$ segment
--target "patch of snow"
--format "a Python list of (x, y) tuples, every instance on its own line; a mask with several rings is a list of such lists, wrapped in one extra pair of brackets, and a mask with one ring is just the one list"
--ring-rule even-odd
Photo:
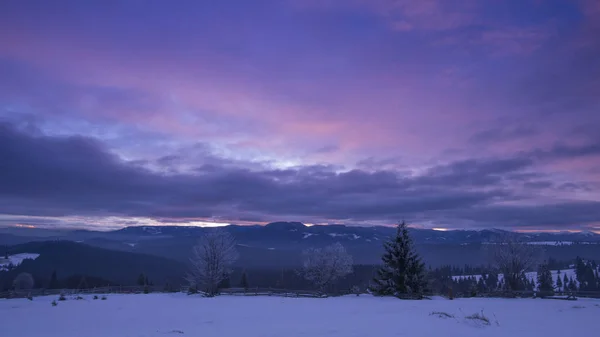
[[(366, 295), (323, 298), (288, 298), (261, 296), (222, 296), (207, 298), (177, 294), (109, 295), (106, 301), (92, 300), (90, 295), (83, 295), (84, 300), (61, 301), (55, 308), (50, 304), (57, 296), (37, 297), (30, 301), (26, 299), (14, 299), (0, 300), (0, 312), (2, 316), (2, 336), (23, 337), (61, 336), (67, 337), (145, 336), (149, 337), (180, 336), (237, 336), (254, 337), (263, 336), (310, 337), (387, 336), (456, 336), (467, 337), (486, 336), (490, 337), (525, 336), (564, 337), (565, 333), (576, 336), (587, 336), (596, 331), (600, 300), (582, 298), (577, 301), (578, 308), (573, 308), (573, 302), (556, 300), (477, 298), (448, 300), (436, 297), (431, 300), (414, 301), (375, 297)], [(465, 318), (476, 313), (482, 314), (490, 318), (490, 324), (481, 324)], [(432, 312), (447, 313), (453, 319), (443, 319)], [(27, 324), (34, 316), (37, 324)], [(169, 308), (167, 313), (159, 308)]]
[(303, 233), (304, 235), (303, 234), (303, 239), (307, 239), (309, 237), (315, 235), (312, 233)]
[(125, 243), (131, 247), (135, 247), (137, 244), (138, 243)]
[(275, 250), (275, 248), (266, 248), (269, 250)]
[(570, 241), (535, 241), (533, 242), (527, 242), (527, 244), (534, 245), (543, 245), (556, 246), (571, 245), (574, 243)]
[(350, 238), (355, 240), (361, 238), (361, 236), (354, 234), (344, 234), (332, 233), (327, 234), (334, 238), (339, 237), (350, 237)]
[(35, 260), (36, 259), (40, 256), (40, 254), (32, 253), (21, 253), (19, 254), (10, 255), (9, 254), (8, 259), (3, 258), (0, 258), (0, 271), (8, 270), (8, 266), (11, 264), (16, 267), (17, 266), (21, 264), (24, 260), (29, 259)]
[[(579, 284), (576, 277), (575, 269), (566, 269), (560, 271), (561, 281), (565, 274), (566, 274), (568, 278), (573, 279), (578, 286)], [(453, 280), (457, 280), (464, 279), (472, 277), (478, 282), (482, 275), (463, 275), (461, 276), (452, 276)], [(537, 272), (527, 272), (525, 274), (528, 279), (532, 279), (537, 283)], [(551, 272), (552, 274), (553, 284), (556, 284), (557, 278), (559, 277), (558, 270), (552, 270)], [(498, 279), (499, 281), (503, 280), (503, 274), (498, 274)]]
[(162, 234), (162, 232), (160, 228), (158, 227), (145, 226), (141, 229), (145, 232), (149, 234), (154, 235)]

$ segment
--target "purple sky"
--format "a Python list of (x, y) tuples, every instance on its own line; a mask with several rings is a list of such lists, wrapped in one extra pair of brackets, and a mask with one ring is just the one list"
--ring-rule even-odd
[(0, 224), (108, 227), (136, 224), (217, 222), (260, 223), (277, 220), (294, 220), (312, 223), (389, 224), (404, 219), (423, 227), (600, 230), (600, 1), (594, 0), (354, 0), (165, 1), (151, 0), (62, 1), (0, 1)]

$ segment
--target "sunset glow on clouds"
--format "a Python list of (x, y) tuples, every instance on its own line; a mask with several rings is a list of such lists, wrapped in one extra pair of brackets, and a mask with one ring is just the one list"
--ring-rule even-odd
[(393, 0), (141, 1), (5, 1), (0, 4), (0, 206), (0, 223), (68, 224), (74, 222), (100, 227), (127, 225), (127, 218), (149, 224), (168, 217), (170, 223), (214, 220), (229, 223), (263, 223), (275, 220), (293, 220), (314, 223), (387, 224), (402, 218), (436, 228), (598, 229), (600, 224), (600, 9), (595, 0), (423, 1)]

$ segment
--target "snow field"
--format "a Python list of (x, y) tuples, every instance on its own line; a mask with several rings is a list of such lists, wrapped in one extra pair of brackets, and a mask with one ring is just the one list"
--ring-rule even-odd
[[(575, 269), (567, 269), (559, 271), (561, 272), (558, 275), (558, 270), (552, 270), (551, 272), (554, 285), (555, 284), (560, 274), (561, 280), (563, 280), (565, 274), (570, 278), (574, 280), (577, 285), (580, 285), (576, 277)], [(467, 279), (473, 276), (478, 282), (482, 275), (463, 275), (461, 276), (452, 276), (452, 279), (456, 281), (462, 279)], [(537, 272), (527, 272), (525, 274), (528, 279), (532, 279), (536, 282), (536, 286), (540, 286), (537, 283)], [(499, 281), (503, 280), (503, 274), (498, 274), (498, 279)]]
[[(399, 300), (394, 298), (378, 298), (365, 295), (318, 299), (266, 297), (245, 297), (223, 296), (207, 298), (182, 294), (109, 295), (107, 300), (92, 300), (92, 295), (85, 295), (83, 300), (68, 299), (54, 307), (50, 304), (57, 296), (38, 297), (31, 301), (24, 299), (0, 300), (0, 335), (14, 337), (82, 337), (202, 336), (237, 337), (306, 337), (411, 336), (461, 336), (528, 336), (561, 337), (573, 335), (595, 335), (599, 329), (597, 322), (600, 315), (600, 300), (582, 299), (575, 301), (532, 299), (484, 299), (480, 298), (448, 300), (440, 298), (418, 301)], [(464, 318), (482, 312), (490, 321), (489, 325), (480, 320)]]
[(28, 259), (32, 259), (34, 260), (39, 257), (39, 254), (33, 253), (20, 253), (22, 254), (19, 254), (9, 255), (7, 260), (3, 257), (0, 257), (0, 271), (7, 270), (8, 266), (12, 263), (15, 267), (21, 264), (23, 260)]

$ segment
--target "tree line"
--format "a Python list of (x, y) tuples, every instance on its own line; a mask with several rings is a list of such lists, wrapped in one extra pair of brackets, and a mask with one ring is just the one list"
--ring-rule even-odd
[[(569, 262), (550, 259), (544, 260), (539, 247), (520, 242), (510, 236), (504, 237), (493, 244), (487, 245), (489, 266), (445, 266), (427, 270), (424, 262), (416, 252), (406, 224), (402, 222), (397, 225), (397, 231), (385, 242), (381, 265), (354, 265), (352, 257), (340, 243), (320, 248), (311, 248), (304, 251), (301, 267), (296, 269), (248, 269), (232, 266), (239, 256), (234, 238), (228, 233), (219, 229), (207, 231), (193, 248), (190, 258), (190, 269), (184, 280), (191, 292), (201, 292), (210, 296), (218, 295), (220, 289), (233, 287), (249, 289), (266, 287), (295, 290), (317, 290), (324, 294), (368, 292), (378, 296), (393, 296), (401, 298), (421, 298), (426, 294), (439, 294), (452, 296), (468, 296), (499, 291), (537, 291), (544, 295), (570, 291), (600, 291), (600, 282), (597, 263), (578, 258), (571, 267)], [(34, 279), (20, 273), (6, 288), (23, 289), (34, 287), (82, 289), (118, 284), (100, 278), (75, 274), (59, 280), (54, 271), (47, 280)], [(145, 289), (157, 289), (145, 273), (137, 276), (137, 284)], [(560, 272), (560, 276), (554, 281), (550, 270), (570, 268), (576, 269), (575, 278)], [(178, 288), (179, 282), (158, 282), (167, 292)], [(527, 277), (526, 272), (538, 270), (537, 278)]]

